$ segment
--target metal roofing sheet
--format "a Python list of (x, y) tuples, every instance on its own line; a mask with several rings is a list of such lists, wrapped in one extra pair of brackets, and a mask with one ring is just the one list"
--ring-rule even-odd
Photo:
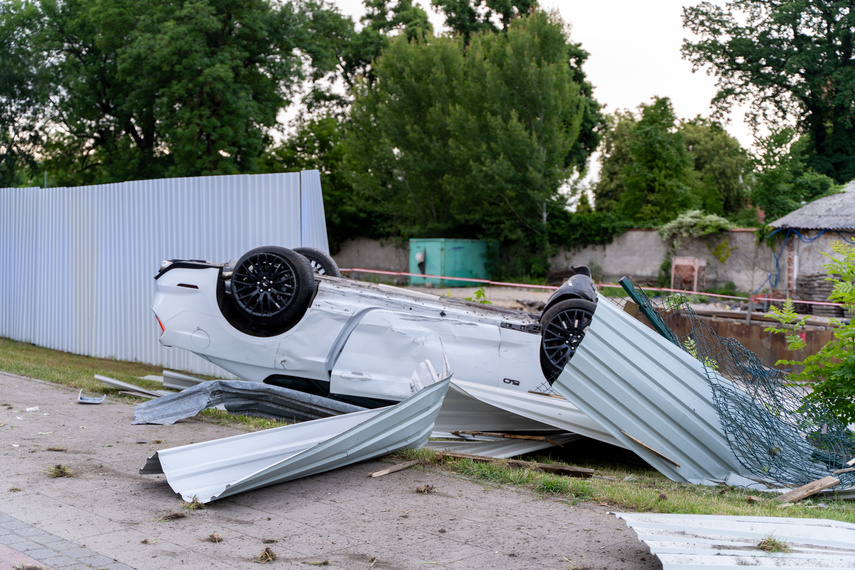
[(436, 421), (432, 437), (437, 438), (457, 438), (451, 431), (483, 431), (488, 432), (505, 431), (524, 431), (528, 433), (546, 432), (553, 433), (557, 430), (554, 426), (524, 417), (518, 414), (495, 407), (472, 396), (466, 389), (474, 387), (468, 383), (453, 378)]
[[(471, 419), (476, 420), (475, 410), (479, 410), (486, 418), (500, 410), (562, 430), (578, 434), (621, 447), (628, 447), (616, 438), (589, 416), (567, 400), (546, 395), (521, 393), (501, 388), (482, 385), (456, 379), (452, 382), (456, 391), (469, 397), (472, 402)], [(488, 405), (494, 409), (478, 407), (475, 402)], [(519, 429), (521, 428), (499, 427), (494, 429)], [(447, 415), (443, 420), (443, 426), (448, 424)], [(467, 412), (463, 411), (459, 417), (465, 417)], [(473, 428), (453, 428), (457, 429), (475, 429)], [(488, 428), (476, 428), (484, 430)]]
[(775, 221), (769, 223), (770, 227), (779, 228), (830, 230), (855, 230), (855, 180), (844, 186), (843, 192), (815, 200)]
[[(685, 515), (634, 513), (614, 513), (626, 522), (661, 561), (664, 569), (704, 569), (750, 567), (819, 568), (855, 568), (855, 525), (831, 520), (767, 517), (705, 515)], [(767, 552), (758, 548), (761, 541), (770, 537), (784, 542), (791, 552)]]
[(140, 468), (140, 474), (165, 474), (170, 487), (188, 501), (196, 499), (204, 503), (254, 489), (311, 475), (390, 453), (399, 449), (420, 447), (427, 441), (450, 381), (447, 376), (394, 406), (342, 415), (273, 429), (158, 451)]
[(211, 381), (197, 384), (180, 392), (145, 402), (136, 406), (133, 424), (151, 424), (170, 425), (181, 419), (194, 416), (203, 410), (214, 406), (223, 405), (228, 412), (246, 414), (295, 422), (312, 420), (347, 413), (361, 411), (366, 408), (286, 388), (256, 382), (240, 381)]
[(526, 454), (553, 447), (555, 443), (562, 444), (571, 442), (582, 438), (581, 435), (566, 433), (547, 436), (550, 441), (517, 439), (508, 439), (494, 438), (490, 441), (481, 440), (473, 441), (429, 441), (425, 447), (438, 451), (445, 451), (497, 458), (508, 458)]
[(629, 316), (603, 297), (600, 297), (592, 323), (578, 349), (552, 387), (589, 416), (619, 441), (672, 480), (702, 483), (722, 482), (732, 473), (740, 473), (741, 467), (730, 448), (714, 405), (712, 393), (702, 364), (685, 352)]

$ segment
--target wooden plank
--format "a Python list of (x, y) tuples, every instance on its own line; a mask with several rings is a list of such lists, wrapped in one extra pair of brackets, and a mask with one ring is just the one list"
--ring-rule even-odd
[(589, 478), (594, 475), (594, 470), (585, 468), (516, 460), (501, 459), (483, 456), (469, 454), (448, 452), (437, 452), (435, 456), (439, 459), (469, 459), (476, 462), (505, 464), (510, 467), (520, 469), (529, 469), (563, 475), (572, 477)]
[(776, 497), (776, 500), (780, 502), (796, 502), (825, 490), (836, 485), (841, 481), (837, 478), (832, 476), (828, 476), (812, 482)]
[(851, 466), (855, 465), (855, 458), (852, 459), (846, 463), (847, 466)]
[(403, 463), (394, 465), (386, 469), (375, 472), (369, 474), (370, 477), (374, 478), (386, 475), (392, 473), (410, 468), (422, 462), (418, 460), (413, 460)]
[(457, 430), (449, 432), (454, 435), (469, 435), (501, 438), (540, 441), (547, 442), (555, 446), (563, 447), (561, 444), (544, 436), (508, 434), (501, 432), (469, 431), (467, 430)]
[(673, 464), (678, 468), (680, 468), (680, 464), (658, 451), (654, 449), (622, 430), (621, 430), (623, 434), (639, 445), (643, 447), (661, 458)]
[(849, 467), (851, 468), (841, 469), (836, 470), (832, 473), (835, 475), (852, 472), (855, 471), (855, 467)]
[(536, 395), (545, 396), (564, 400), (565, 398), (557, 394), (552, 394), (535, 391), (529, 391), (528, 393)]

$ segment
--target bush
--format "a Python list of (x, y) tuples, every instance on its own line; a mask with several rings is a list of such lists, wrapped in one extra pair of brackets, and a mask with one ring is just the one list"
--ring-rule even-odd
[[(793, 381), (811, 384), (814, 391), (807, 398), (816, 401), (824, 401), (835, 416), (844, 424), (855, 423), (855, 322), (851, 319), (845, 324), (839, 324), (834, 333), (834, 338), (817, 352), (801, 361), (783, 360), (776, 363), (804, 366), (804, 371), (790, 376)], [(832, 249), (839, 257), (825, 254), (831, 261), (823, 266), (828, 275), (827, 280), (835, 282), (829, 301), (841, 302), (851, 315), (855, 310), (855, 238), (848, 244), (839, 241), (832, 244)], [(788, 349), (792, 351), (803, 351), (806, 344), (798, 333), (805, 320), (794, 313), (791, 300), (787, 300), (783, 309), (772, 308), (771, 315), (783, 325), (783, 329), (771, 327), (764, 330), (778, 334), (785, 334), (788, 341)]]

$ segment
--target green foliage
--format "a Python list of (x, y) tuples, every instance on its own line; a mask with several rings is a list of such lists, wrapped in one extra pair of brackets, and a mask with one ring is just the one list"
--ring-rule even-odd
[(35, 30), (36, 21), (33, 17), (33, 5), (17, 0), (0, 3), (0, 90), (0, 188), (26, 184), (26, 168), (34, 164), (39, 137), (37, 131), (40, 115), (37, 97), (39, 78), (33, 65), (33, 55), (26, 45), (26, 40)]
[(816, 199), (838, 192), (840, 188), (830, 177), (817, 173), (806, 166), (807, 136), (794, 140), (796, 134), (791, 128), (774, 130), (769, 136), (758, 140), (758, 152), (754, 159), (755, 171), (752, 180), (751, 200), (765, 211), (767, 221), (774, 221)]
[(679, 247), (682, 240), (689, 237), (698, 238), (718, 235), (735, 227), (728, 220), (713, 214), (705, 214), (699, 210), (692, 210), (679, 215), (676, 219), (661, 227), (659, 232), (664, 242), (672, 249)]
[(17, 82), (25, 87), (14, 93), (18, 107), (31, 111), (17, 114), (19, 127), (36, 115), (43, 118), (38, 131), (43, 139), (35, 151), (57, 183), (72, 185), (163, 177), (255, 172), (256, 161), (269, 142), (267, 134), (310, 61), (301, 61), (300, 44), (312, 44), (301, 5), (290, 3), (272, 4), (265, 0), (189, 0), (179, 3), (157, 0), (143, 4), (129, 0), (46, 0), (36, 3), (16, 3), (0, 12), (0, 31), (13, 26), (19, 30), (9, 61), (21, 64), (34, 78)]
[(563, 208), (558, 211), (550, 212), (549, 223), (549, 243), (569, 248), (595, 244), (610, 244), (614, 238), (631, 229), (638, 227), (638, 225), (622, 219), (614, 213), (608, 212), (570, 212)]
[(721, 216), (736, 216), (746, 206), (746, 190), (743, 182), (751, 164), (747, 154), (733, 138), (717, 123), (700, 117), (679, 124), (668, 98), (655, 98), (651, 103), (640, 105), (638, 115), (621, 111), (611, 116), (604, 138), (602, 167), (595, 191), (597, 211), (615, 212), (630, 220), (659, 224), (672, 220), (683, 210), (695, 208)]
[(667, 98), (657, 98), (649, 105), (643, 106), (640, 119), (633, 129), (633, 136), (629, 146), (629, 154), (631, 161), (622, 171), (624, 190), (617, 204), (617, 211), (624, 219), (663, 223), (674, 218), (680, 212), (690, 206), (696, 183), (693, 171), (693, 162), (681, 134), (675, 130), (676, 117), (670, 102)]
[(371, 218), (360, 202), (345, 174), (344, 165), (344, 148), (341, 142), (345, 129), (345, 122), (333, 114), (324, 114), (316, 117), (309, 117), (299, 124), (291, 137), (267, 151), (260, 161), (259, 168), (262, 172), (295, 172), (303, 170), (316, 169), (320, 172), (323, 192), (325, 218), (331, 250), (335, 252), (345, 240), (358, 236), (377, 238), (383, 237), (374, 229), (382, 224), (382, 218)]
[(623, 219), (635, 222), (661, 223), (672, 219), (689, 205), (690, 192), (695, 183), (692, 171), (692, 158), (675, 126), (676, 120), (670, 101), (666, 98), (655, 98), (651, 104), (639, 106), (640, 114), (638, 118), (628, 113), (617, 113), (611, 119), (610, 129), (606, 132), (600, 179), (595, 189), (596, 210), (616, 212)]
[(713, 101), (720, 114), (727, 112), (733, 103), (751, 105), (751, 121), (758, 125), (762, 122), (779, 126), (796, 117), (799, 132), (809, 136), (806, 157), (807, 166), (841, 184), (855, 178), (855, 114), (851, 103), (855, 98), (855, 59), (852, 54), (855, 43), (855, 13), (849, 0), (803, 0), (796, 2), (770, 2), (766, 0), (729, 0), (722, 5), (705, 2), (683, 9), (683, 26), (699, 40), (683, 42), (683, 56), (691, 62), (696, 70), (705, 67), (717, 77), (718, 92)]
[(493, 304), (487, 297), (486, 292), (484, 286), (475, 291), (473, 296), (471, 297), (464, 298), (464, 300), (481, 304)]
[(445, 24), (455, 33), (464, 38), (464, 45), (468, 45), (473, 34), (487, 32), (507, 31), (512, 21), (517, 18), (528, 14), (537, 4), (536, 0), (431, 0), (431, 5), (445, 15)]
[(548, 249), (545, 215), (564, 206), (557, 189), (583, 164), (577, 146), (588, 102), (577, 79), (581, 72), (568, 64), (568, 56), (575, 48), (568, 41), (561, 23), (540, 12), (513, 21), (505, 34), (476, 33), (465, 50), (462, 38), (438, 37), (414, 42), (398, 36), (374, 65), (375, 84), (364, 83), (356, 90), (349, 131), (345, 137), (346, 161), (355, 193), (388, 234), (406, 237), (445, 237), (495, 239), (501, 242), (505, 273), (546, 274)]
[(693, 167), (699, 178), (700, 206), (704, 211), (731, 219), (736, 216), (745, 208), (747, 201), (747, 189), (745, 183), (751, 168), (751, 162), (747, 152), (741, 147), (736, 139), (728, 134), (718, 123), (699, 117), (681, 124), (680, 130), (687, 148), (695, 161)]
[[(803, 371), (789, 376), (793, 381), (812, 384), (813, 392), (807, 397), (814, 401), (825, 402), (834, 415), (844, 424), (855, 422), (855, 321), (851, 320), (846, 324), (840, 324), (834, 331), (834, 338), (816, 353), (801, 360), (783, 360), (776, 363), (803, 366)], [(848, 243), (838, 242), (832, 244), (833, 254), (824, 254), (831, 260), (824, 267), (828, 275), (827, 280), (835, 282), (829, 300), (841, 303), (850, 313), (855, 312), (855, 239)], [(806, 345), (800, 333), (805, 320), (794, 313), (791, 300), (787, 300), (781, 310), (773, 308), (771, 314), (784, 328), (769, 327), (766, 331), (787, 336), (789, 351), (803, 351)]]
[(718, 244), (714, 246), (709, 242), (707, 242), (707, 247), (710, 253), (724, 265), (732, 252), (739, 247), (730, 245), (729, 236)]

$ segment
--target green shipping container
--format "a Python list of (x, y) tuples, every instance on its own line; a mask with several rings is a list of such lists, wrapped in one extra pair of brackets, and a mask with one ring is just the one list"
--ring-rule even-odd
[[(497, 256), (498, 250), (496, 242), (481, 240), (451, 239), (411, 239), (409, 243), (409, 273), (415, 274), (490, 280), (490, 268)], [(429, 284), (438, 287), (454, 287), (480, 285), (474, 281), (454, 280), (415, 276), (411, 276), (409, 281), (410, 285), (424, 286)]]

